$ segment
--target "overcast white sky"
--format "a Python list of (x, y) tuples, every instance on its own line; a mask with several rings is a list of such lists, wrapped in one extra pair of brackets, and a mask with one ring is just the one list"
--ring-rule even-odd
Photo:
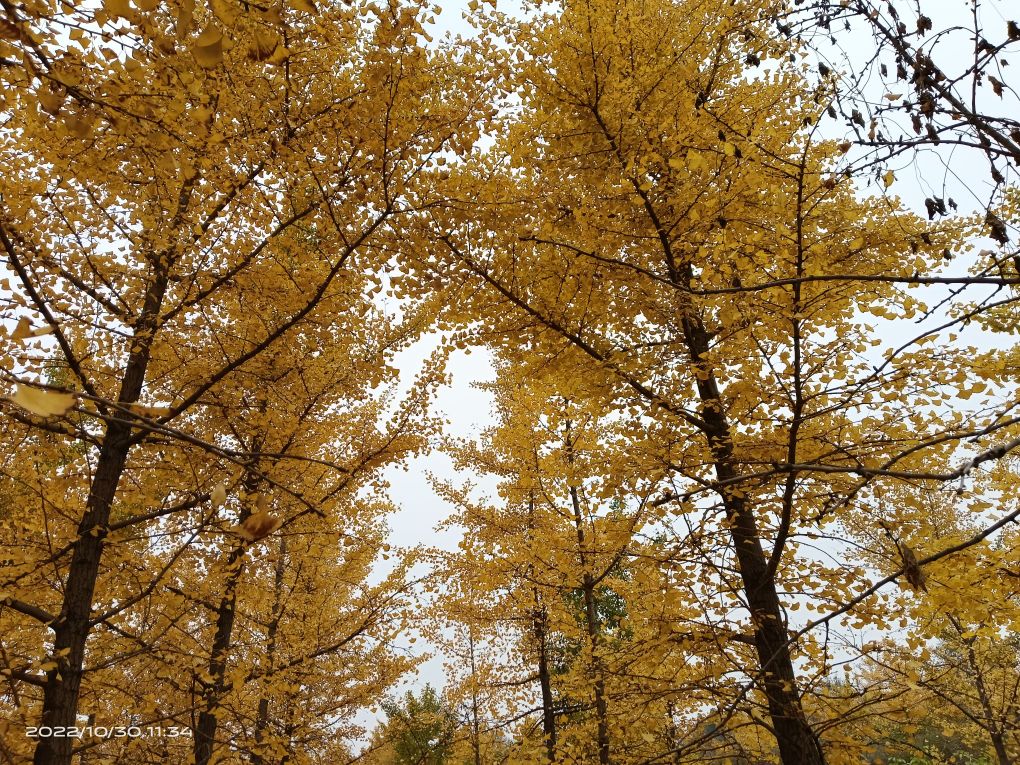
[[(391, 519), (392, 534), (391, 541), (395, 545), (409, 547), (424, 543), (454, 549), (460, 536), (450, 530), (439, 535), (434, 527), (448, 516), (452, 509), (433, 492), (427, 473), (431, 473), (440, 478), (465, 481), (476, 476), (457, 476), (449, 459), (440, 452), (433, 452), (412, 460), (408, 472), (398, 468), (389, 469), (386, 475), (391, 484), (391, 498), (400, 509)], [(475, 437), (486, 427), (494, 423), (491, 394), (475, 387), (475, 383), (493, 380), (494, 374), (490, 355), (485, 350), (473, 350), (469, 355), (461, 351), (456, 352), (448, 368), (452, 383), (440, 390), (435, 403), (436, 413), (451, 421), (446, 434), (455, 437)], [(399, 354), (396, 361), (404, 386), (411, 382), (436, 344), (436, 336), (428, 336), (413, 347)]]

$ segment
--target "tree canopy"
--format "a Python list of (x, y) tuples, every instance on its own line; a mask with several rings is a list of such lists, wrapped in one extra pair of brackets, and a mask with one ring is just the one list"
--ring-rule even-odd
[[(1020, 279), (1020, 96), (1008, 76), (1020, 29), (1004, 3), (961, 0), (933, 10), (893, 0), (590, 0), (466, 4), (463, 32), (433, 40), (438, 6), (412, 1), (0, 0), (0, 744), (0, 761), (15, 763), (599, 763), (1014, 763), (1020, 755), (1017, 316)], [(455, 467), (433, 484), (459, 548), (392, 546), (394, 469), (442, 453)], [(451, 438), (433, 404), (457, 352), (483, 348), (492, 360), (493, 426), (467, 439)], [(441, 689), (406, 690), (430, 652), (446, 658)], [(411, 382), (399, 353), (434, 346)]]

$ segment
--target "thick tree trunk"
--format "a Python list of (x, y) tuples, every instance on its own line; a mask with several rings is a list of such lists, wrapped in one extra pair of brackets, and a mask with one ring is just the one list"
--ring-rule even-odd
[(684, 332), (702, 406), (701, 414), (717, 477), (722, 486), (721, 493), (754, 630), (754, 641), (771, 720), (783, 765), (824, 765), (824, 755), (819, 741), (804, 714), (773, 570), (763, 549), (754, 512), (734, 483), (738, 475), (734, 458), (730, 428), (723, 410), (723, 401), (715, 377), (705, 360), (709, 347), (709, 336), (699, 318), (688, 315), (683, 320)]
[[(119, 423), (112, 423), (104, 441), (84, 516), (77, 529), (78, 535), (65, 587), (62, 611), (54, 626), (54, 655), (60, 657), (58, 668), (47, 673), (40, 726), (71, 727), (75, 725), (85, 656), (85, 646), (91, 627), (91, 609), (112, 503), (125, 465), (130, 443), (130, 427)], [(71, 765), (73, 738), (55, 737), (40, 738), (34, 753), (33, 765)]]
[[(40, 726), (66, 728), (75, 726), (84, 667), (86, 642), (92, 628), (91, 611), (111, 510), (132, 443), (131, 425), (116, 420), (109, 423), (100, 451), (84, 514), (77, 528), (77, 535), (65, 585), (61, 611), (53, 626), (54, 631), (53, 652), (58, 666), (47, 673)], [(156, 321), (168, 284), (168, 259), (157, 265), (160, 269), (149, 286), (134, 332), (135, 339), (121, 383), (118, 404), (133, 404), (139, 400), (142, 391), (156, 329)], [(71, 765), (73, 738), (52, 736), (39, 739), (33, 755), (33, 765)]]
[(998, 763), (998, 765), (1013, 765), (1013, 762), (1008, 753), (1002, 733), (998, 730), (990, 730), (989, 733), (992, 740)]

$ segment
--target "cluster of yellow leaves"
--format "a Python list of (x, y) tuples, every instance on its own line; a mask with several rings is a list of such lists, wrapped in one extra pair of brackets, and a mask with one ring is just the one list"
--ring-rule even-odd
[[(944, 250), (964, 250), (975, 221), (928, 222), (912, 214), (894, 196), (862, 201), (854, 179), (843, 173), (850, 144), (821, 139), (816, 129), (827, 94), (806, 82), (794, 48), (777, 40), (767, 21), (779, 10), (768, 3), (618, 3), (565, 3), (552, 13), (518, 24), (498, 14), (485, 14), (516, 50), (519, 109), (493, 149), (450, 177), (457, 196), (471, 202), (442, 212), (435, 248), (447, 254), (444, 270), (456, 291), (447, 319), (484, 325), (478, 334), (504, 354), (503, 385), (523, 388), (540, 368), (550, 401), (571, 401), (574, 423), (597, 419), (608, 400), (621, 421), (621, 435), (592, 449), (591, 463), (563, 471), (532, 457), (537, 474), (501, 496), (507, 507), (473, 510), (478, 529), (464, 546), (461, 566), (490, 572), (490, 588), (536, 563), (529, 543), (510, 543), (507, 529), (522, 529), (522, 496), (539, 487), (547, 504), (568, 503), (564, 485), (607, 474), (585, 490), (594, 498), (637, 497), (614, 455), (625, 448), (648, 480), (670, 479), (667, 527), (687, 529), (685, 575), (715, 599), (736, 634), (749, 635), (763, 624), (743, 617), (751, 596), (774, 585), (781, 609), (767, 617), (797, 624), (798, 609), (817, 620), (817, 633), (790, 639), (802, 688), (790, 688), (835, 742), (846, 706), (826, 703), (825, 680), (837, 665), (828, 631), (904, 629), (911, 624), (904, 606), (920, 598), (962, 597), (976, 581), (943, 588), (940, 570), (920, 562), (954, 539), (942, 533), (930, 500), (971, 446), (960, 447), (986, 428), (1007, 442), (1015, 430), (1006, 414), (1016, 406), (1001, 364), (959, 341), (950, 325), (970, 306), (931, 304), (915, 280), (942, 271)], [(518, 416), (469, 461), (501, 475), (527, 458), (527, 418)], [(756, 546), (766, 560), (750, 583), (732, 552)], [(900, 596), (867, 596), (871, 583), (895, 572), (906, 588)], [(542, 550), (542, 562), (565, 576), (568, 554), (556, 544)], [(761, 656), (740, 655), (739, 672), (759, 678)], [(767, 71), (749, 78), (747, 56), (774, 59)], [(588, 708), (583, 737), (594, 762), (594, 714)], [(496, 595), (483, 610), (499, 616), (510, 601)], [(950, 326), (919, 333), (909, 322), (941, 323)], [(884, 191), (898, 181), (891, 169), (878, 176)], [(516, 597), (526, 599), (535, 579), (527, 578)], [(896, 532), (890, 539), (876, 522), (880, 517)], [(535, 539), (561, 538), (543, 526)], [(981, 496), (967, 499), (978, 513)], [(459, 492), (450, 501), (470, 505)], [(844, 604), (849, 615), (831, 617)], [(477, 597), (478, 585), (460, 597)]]
[[(93, 714), (98, 724), (134, 722), (196, 726), (192, 740), (103, 740), (89, 752), (92, 759), (222, 760), (230, 743), (266, 757), (345, 761), (357, 714), (414, 664), (390, 649), (401, 622), (408, 568), (398, 559), (391, 575), (366, 581), (384, 552), (380, 470), (423, 448), (434, 426), (426, 405), (442, 374), (442, 359), (430, 362), (403, 401), (382, 393), (396, 379), (391, 357), (427, 329), (441, 299), (422, 293), (402, 302), (399, 314), (382, 306), (394, 247), (415, 235), (409, 222), (440, 197), (431, 175), (440, 157), (465, 149), (488, 109), (480, 51), (424, 48), (424, 4), (117, 0), (81, 5), (36, 0), (0, 9), (0, 166), (0, 252), (6, 265), (0, 298), (0, 367), (4, 382), (0, 436), (0, 543), (19, 546), (17, 555), (0, 554), (0, 592), (25, 608), (0, 610), (4, 669), (30, 673), (24, 688), (0, 701), (0, 716), (20, 723), (3, 736), (3, 750), (23, 759), (54, 743), (24, 738), (45, 703), (71, 721)], [(69, 705), (52, 688), (83, 677)], [(91, 573), (71, 562), (79, 552), (97, 564)], [(75, 612), (57, 625), (40, 614)], [(54, 657), (47, 645), (55, 639), (68, 647)]]

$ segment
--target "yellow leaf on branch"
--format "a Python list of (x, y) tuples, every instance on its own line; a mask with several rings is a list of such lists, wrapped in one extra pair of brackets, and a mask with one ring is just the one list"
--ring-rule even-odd
[(14, 394), (10, 400), (32, 413), (44, 417), (65, 415), (75, 404), (75, 395), (46, 390), (32, 386), (18, 385)]
[(249, 57), (256, 61), (263, 61), (270, 57), (278, 47), (280, 40), (279, 35), (272, 31), (257, 28), (254, 32), (253, 41), (249, 49)]
[(123, 17), (128, 17), (131, 12), (129, 0), (104, 0), (103, 4), (103, 8), (112, 20)]
[(26, 318), (22, 317), (19, 320), (15, 328), (10, 337), (12, 341), (19, 343), (32, 335), (31, 325)]
[(208, 26), (197, 39), (191, 49), (196, 61), (202, 68), (213, 68), (223, 63), (223, 35), (215, 26)]
[(209, 0), (210, 8), (217, 19), (227, 27), (232, 26), (241, 14), (241, 9), (226, 0)]
[(250, 542), (257, 541), (273, 533), (282, 525), (283, 520), (264, 510), (252, 514), (235, 529), (237, 535)]
[(210, 494), (210, 500), (214, 508), (221, 506), (226, 502), (227, 496), (226, 487), (221, 483), (213, 488)]

